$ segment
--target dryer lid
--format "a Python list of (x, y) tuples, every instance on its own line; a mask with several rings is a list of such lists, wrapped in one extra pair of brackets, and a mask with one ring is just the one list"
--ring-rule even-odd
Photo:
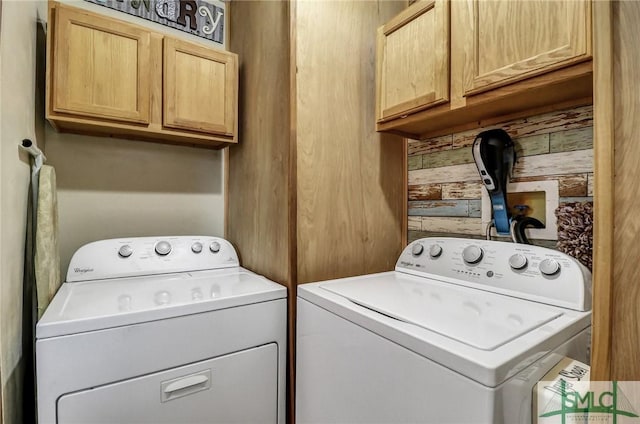
[(394, 273), (392, 277), (388, 275), (373, 276), (363, 279), (340, 280), (320, 284), (321, 288), (348, 299), (356, 304), (401, 321), (418, 326), (477, 349), (491, 351), (563, 315), (560, 310), (540, 304), (510, 297), (444, 283), (432, 279), (420, 278)]
[(147, 276), (69, 283), (64, 283), (36, 326), (36, 335), (38, 339), (103, 329), (194, 314), (232, 307), (237, 307), (286, 297), (286, 288), (265, 278), (239, 267), (218, 270), (187, 272), (154, 276)]

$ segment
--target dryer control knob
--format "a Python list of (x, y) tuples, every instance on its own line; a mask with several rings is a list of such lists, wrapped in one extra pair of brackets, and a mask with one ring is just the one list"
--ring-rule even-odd
[(417, 243), (413, 245), (412, 249), (412, 253), (414, 256), (418, 256), (422, 254), (424, 250), (424, 246), (420, 243)]
[(220, 250), (220, 244), (217, 242), (215, 241), (210, 244), (209, 248), (212, 253), (218, 253)]
[(483, 256), (483, 252), (481, 248), (475, 245), (471, 245), (466, 247), (463, 251), (462, 256), (465, 263), (471, 264), (475, 264), (481, 261)]
[(560, 271), (560, 266), (558, 262), (556, 260), (552, 259), (545, 259), (540, 262), (539, 268), (541, 273), (548, 276), (552, 276)]
[(161, 241), (157, 243), (155, 247), (155, 251), (158, 255), (162, 256), (166, 256), (167, 255), (171, 252), (172, 248), (171, 244), (169, 242), (165, 241)]
[(524, 269), (527, 265), (528, 262), (527, 257), (521, 254), (513, 254), (509, 259), (509, 264), (512, 269), (519, 270)]
[(130, 245), (124, 245), (120, 247), (118, 251), (118, 255), (123, 258), (127, 258), (131, 256), (133, 252), (133, 250)]
[(191, 247), (192, 252), (197, 254), (200, 253), (201, 253), (203, 247), (201, 242), (195, 242)]
[(442, 254), (443, 250), (441, 246), (437, 244), (435, 244), (430, 246), (429, 253), (432, 258), (436, 258), (440, 256)]

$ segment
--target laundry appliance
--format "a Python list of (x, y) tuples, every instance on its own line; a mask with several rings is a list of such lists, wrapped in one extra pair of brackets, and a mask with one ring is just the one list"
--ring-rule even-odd
[(142, 423), (285, 423), (286, 288), (240, 267), (237, 254), (229, 242), (218, 237), (180, 236), (131, 238), (99, 241), (83, 246), (74, 254), (64, 283), (36, 327), (37, 401), (39, 424)]
[(588, 363), (591, 296), (591, 276), (588, 270), (571, 257), (557, 251), (536, 246), (492, 241), (449, 238), (425, 238), (410, 243), (398, 259), (395, 271), (299, 285), (297, 306), (296, 423), (354, 423), (511, 424), (532, 422), (532, 389), (535, 383), (566, 356)]

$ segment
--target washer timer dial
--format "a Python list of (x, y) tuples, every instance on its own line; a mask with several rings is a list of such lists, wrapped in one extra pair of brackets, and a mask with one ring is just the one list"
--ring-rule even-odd
[(475, 245), (471, 245), (464, 248), (462, 255), (464, 261), (469, 264), (475, 264), (481, 261), (483, 254), (483, 250), (479, 247)]
[(509, 264), (512, 269), (519, 270), (523, 269), (527, 266), (528, 262), (527, 257), (521, 254), (513, 254), (509, 259)]
[(549, 259), (549, 258), (541, 261), (539, 267), (540, 272), (544, 275), (548, 276), (552, 276), (560, 271), (560, 266), (558, 262), (554, 259)]
[(168, 242), (163, 240), (158, 242), (155, 247), (155, 251), (158, 255), (162, 256), (166, 256), (167, 255), (171, 252), (172, 248), (171, 244)]

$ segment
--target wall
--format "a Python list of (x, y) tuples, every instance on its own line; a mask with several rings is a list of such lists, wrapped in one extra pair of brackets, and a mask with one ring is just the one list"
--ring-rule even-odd
[(35, 139), (37, 126), (35, 77), (36, 61), (36, 26), (39, 3), (28, 1), (6, 1), (2, 3), (2, 23), (0, 39), (0, 110), (1, 123), (0, 130), (0, 250), (2, 254), (0, 258), (0, 369), (2, 396), (2, 422), (12, 424), (21, 423), (21, 380), (23, 371), (21, 347), (23, 262), (27, 200), (30, 172), (29, 157), (18, 149), (19, 142), (25, 138)]
[(36, 59), (41, 57), (43, 39), (36, 32), (38, 18), (46, 20), (46, 1), (5, 1), (1, 2), (3, 10), (0, 44), (1, 79), (0, 84), (0, 170), (0, 249), (2, 253), (0, 261), (0, 376), (2, 384), (2, 414), (4, 423), (17, 424), (21, 422), (21, 316), (22, 282), (27, 194), (30, 170), (28, 156), (18, 150), (18, 144), (24, 137), (36, 140), (47, 156), (47, 163), (55, 167), (58, 179), (59, 239), (61, 270), (64, 275), (72, 253), (84, 243), (103, 238), (160, 234), (198, 234), (223, 235), (224, 219), (224, 193), (223, 152), (126, 140), (63, 134), (58, 134), (44, 121), (43, 90), (40, 85), (36, 90)]
[[(297, 283), (392, 269), (401, 249), (402, 229), (404, 143), (400, 137), (376, 134), (374, 121), (375, 89), (374, 81), (376, 29), (406, 6), (406, 1), (281, 2), (244, 1), (229, 3), (231, 20), (230, 49), (238, 53), (240, 62), (240, 115), (239, 145), (229, 148), (229, 188), (227, 237), (237, 246), (243, 265), (289, 287), (289, 390), (294, 386), (295, 353), (295, 292)], [(293, 417), (293, 395), (289, 393), (289, 415)]]
[(65, 273), (70, 259), (75, 250), (85, 243), (99, 239), (136, 236), (201, 234), (223, 236), (224, 202), (222, 152), (186, 147), (165, 145), (135, 141), (57, 133), (47, 124), (46, 162), (56, 168), (58, 191), (59, 223), (59, 244), (61, 260), (61, 271)]
[(406, 1), (382, 1), (297, 2), (295, 11), (296, 115), (297, 249), (298, 283), (392, 270), (402, 249), (403, 167), (404, 155), (403, 140), (398, 136), (375, 133), (375, 69), (376, 29), (406, 7)]
[[(409, 240), (436, 235), (458, 235), (462, 237), (484, 237), (485, 227), (482, 222), (480, 206), (482, 185), (473, 160), (471, 146), (477, 134), (487, 128), (480, 128), (423, 141), (410, 141), (408, 149), (409, 170), (408, 175), (408, 230)], [(593, 200), (593, 106), (586, 106), (496, 124), (490, 128), (504, 128), (515, 142), (517, 158), (511, 182), (558, 180), (560, 202)], [(554, 246), (555, 242), (536, 241), (536, 244)]]

